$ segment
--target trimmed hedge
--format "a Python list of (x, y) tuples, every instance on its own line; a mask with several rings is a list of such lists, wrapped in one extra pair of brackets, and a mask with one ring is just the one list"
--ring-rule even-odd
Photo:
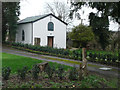
[(90, 52), (88, 56), (88, 60), (92, 62), (96, 62), (109, 65), (113, 65), (117, 66), (119, 62), (118, 60), (118, 56), (113, 54), (105, 54), (97, 53), (99, 54)]
[(50, 55), (61, 57), (68, 58), (72, 59), (81, 60), (81, 51), (80, 50), (70, 51), (69, 49), (65, 49), (61, 48), (60, 49), (56, 48), (52, 48), (47, 46), (39, 46), (28, 44), (19, 43), (11, 42), (13, 43), (7, 42), (5, 42), (5, 44), (13, 46), (15, 48), (28, 51), (30, 52), (34, 52), (39, 54)]
[[(68, 49), (64, 49), (60, 48), (62, 49), (47, 47), (49, 46), (37, 46), (29, 44), (18, 43), (12, 42), (14, 43), (6, 42), (5, 43), (5, 44), (13, 46), (13, 48), (15, 48), (28, 51), (31, 52), (39, 54), (48, 55), (56, 56), (60, 57), (73, 59), (78, 60), (82, 60), (82, 53), (81, 49), (71, 51)], [(95, 62), (103, 64), (111, 65), (116, 66), (118, 66), (118, 63), (120, 63), (118, 60), (118, 56), (119, 56), (120, 56), (120, 52), (119, 55), (117, 56), (116, 54), (107, 54), (99, 53), (88, 51), (86, 51), (90, 53), (87, 53), (87, 60), (92, 61), (90, 62)]]

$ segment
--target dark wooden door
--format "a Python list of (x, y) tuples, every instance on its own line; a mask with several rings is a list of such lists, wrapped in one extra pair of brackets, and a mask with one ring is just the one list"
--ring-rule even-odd
[(48, 37), (48, 46), (53, 47), (53, 37)]

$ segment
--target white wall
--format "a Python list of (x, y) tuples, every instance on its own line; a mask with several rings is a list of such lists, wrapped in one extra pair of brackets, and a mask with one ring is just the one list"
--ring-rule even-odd
[[(16, 42), (20, 42), (26, 44), (26, 43), (31, 44), (33, 43), (31, 43), (32, 41), (31, 37), (32, 39), (32, 23), (28, 23), (26, 24), (20, 24), (18, 27), (16, 35)], [(25, 34), (25, 39), (26, 40), (22, 41), (22, 30), (24, 30)]]
[[(47, 46), (47, 40), (48, 42), (47, 37), (48, 36), (54, 36), (54, 42), (53, 47), (62, 48), (66, 48), (66, 25), (57, 19), (52, 16), (51, 21), (52, 22), (54, 23), (54, 31), (48, 31), (48, 24), (50, 21), (50, 16), (47, 17), (33, 23), (33, 38), (37, 37), (42, 39), (41, 40), (40, 45), (43, 46)], [(34, 41), (33, 39), (33, 43), (34, 45)]]

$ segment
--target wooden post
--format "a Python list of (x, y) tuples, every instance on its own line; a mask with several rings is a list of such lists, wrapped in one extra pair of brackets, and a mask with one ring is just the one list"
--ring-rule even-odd
[(84, 48), (82, 48), (82, 66), (83, 72), (83, 76), (86, 76), (87, 74), (87, 62), (86, 55), (87, 57), (86, 53), (86, 49)]
[(83, 77), (82, 78), (83, 74), (82, 65), (81, 63), (79, 66), (79, 80), (81, 81)]

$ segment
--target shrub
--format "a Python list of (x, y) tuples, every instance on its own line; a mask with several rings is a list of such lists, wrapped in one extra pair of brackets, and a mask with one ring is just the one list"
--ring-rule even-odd
[[(99, 78), (93, 75), (88, 75), (90, 76), (84, 77), (84, 79), (80, 82), (82, 82), (80, 86), (82, 88), (89, 88), (89, 85), (96, 87), (100, 86), (99, 85)], [(87, 82), (87, 83), (86, 84), (86, 82)]]
[(58, 72), (58, 76), (62, 81), (64, 70), (64, 66), (62, 65), (61, 64), (58, 68), (57, 74)]
[(9, 67), (3, 67), (2, 70), (2, 76), (4, 80), (8, 80), (11, 72), (11, 68)]
[(35, 64), (32, 69), (32, 74), (34, 79), (38, 79), (38, 75), (40, 71), (40, 69), (37, 64)]
[(95, 61), (97, 56), (98, 57), (97, 53), (94, 53), (94, 57)]
[(19, 76), (22, 80), (25, 79), (28, 69), (25, 65), (21, 70), (19, 68), (18, 73), (18, 78)]
[(75, 51), (74, 49), (73, 54), (74, 59), (77, 59), (79, 54), (78, 55), (78, 51), (76, 49)]
[[(30, 52), (42, 54), (47, 55), (51, 55), (60, 57), (73, 59), (78, 60), (82, 60), (82, 53), (81, 49), (77, 50), (70, 51), (69, 49), (62, 49), (62, 48), (60, 49), (56, 48), (52, 48), (47, 46), (43, 47), (45, 46), (36, 46), (29, 44), (18, 43), (12, 42), (13, 43), (9, 42), (4, 42), (5, 44), (10, 45), (11, 45), (15, 48), (19, 49), (24, 50), (24, 48), (26, 48), (25, 50)], [(115, 55), (108, 53), (109, 54), (105, 53), (107, 54), (101, 53), (102, 54), (93, 51), (89, 51), (89, 54), (86, 55), (89, 56), (89, 61), (94, 62), (98, 62), (104, 64), (108, 64), (108, 65), (110, 64), (115, 66), (116, 65), (120, 62), (118, 58), (120, 58), (120, 51), (118, 56), (116, 55)], [(28, 50), (29, 49), (31, 50)], [(33, 51), (34, 50), (36, 51)]]
[(53, 68), (55, 67), (50, 67), (49, 65), (45, 68), (45, 72), (49, 75), (47, 76), (51, 79), (53, 75), (55, 69)]
[(91, 51), (88, 56), (89, 56), (90, 59), (88, 59), (92, 62), (94, 62), (94, 55)]
[(8, 45), (12, 44), (8, 41), (3, 41), (5, 42), (1, 42), (7, 45)]
[(77, 80), (78, 75), (76, 67), (74, 66), (72, 70), (70, 71), (69, 75), (69, 79), (72, 80)]
[(90, 52), (88, 56), (91, 58), (92, 58), (92, 53)]

